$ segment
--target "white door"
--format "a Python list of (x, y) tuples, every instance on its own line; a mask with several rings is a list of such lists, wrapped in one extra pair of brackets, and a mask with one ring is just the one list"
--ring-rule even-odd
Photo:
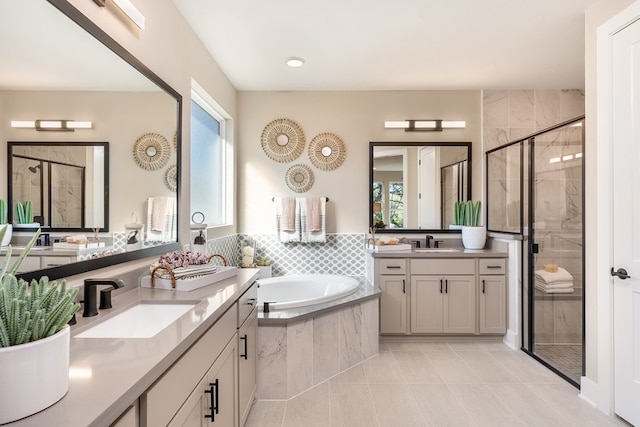
[[(613, 109), (612, 113), (613, 127), (613, 187), (614, 249), (612, 274), (618, 274), (613, 280), (614, 306), (614, 396), (615, 413), (635, 425), (640, 426), (640, 205), (640, 133), (640, 20), (613, 36)], [(618, 269), (624, 269), (630, 277), (625, 279), (623, 271)]]
[(418, 167), (419, 173), (419, 177), (418, 190), (420, 194), (418, 208), (418, 228), (429, 229), (435, 229), (444, 228), (440, 223), (440, 193), (438, 159), (436, 147), (425, 147), (419, 149), (419, 163)]

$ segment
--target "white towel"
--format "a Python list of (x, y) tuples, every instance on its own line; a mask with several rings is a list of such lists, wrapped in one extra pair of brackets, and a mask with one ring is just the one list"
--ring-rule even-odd
[(322, 197), (320, 200), (320, 229), (316, 231), (309, 230), (307, 218), (309, 213), (307, 199), (305, 198), (299, 198), (298, 203), (300, 206), (300, 212), (301, 216), (300, 220), (301, 224), (301, 241), (305, 243), (321, 243), (326, 242), (326, 198)]
[(537, 281), (534, 288), (542, 292), (550, 294), (560, 294), (573, 293), (574, 291), (573, 287), (567, 288), (550, 288), (546, 286), (542, 285), (538, 282)]
[(566, 270), (558, 266), (558, 272), (549, 272), (545, 270), (535, 270), (535, 276), (547, 284), (553, 284), (559, 282), (573, 282), (573, 276)]
[(573, 288), (574, 284), (573, 281), (558, 282), (552, 283), (554, 284), (549, 284), (543, 281), (538, 278), (536, 278), (536, 286), (542, 287), (546, 289), (564, 289)]
[(287, 230), (283, 229), (282, 219), (283, 213), (282, 211), (283, 207), (283, 198), (277, 196), (274, 200), (276, 223), (276, 228), (279, 241), (284, 242), (300, 242), (300, 207), (297, 199), (295, 200), (294, 219), (294, 226), (293, 230)]
[[(149, 197), (147, 201), (147, 219), (146, 240), (149, 242), (172, 242), (177, 241), (177, 223), (176, 219), (177, 205), (175, 197)], [(153, 223), (154, 211), (157, 217), (155, 225)], [(154, 228), (159, 226), (162, 225), (162, 228)]]

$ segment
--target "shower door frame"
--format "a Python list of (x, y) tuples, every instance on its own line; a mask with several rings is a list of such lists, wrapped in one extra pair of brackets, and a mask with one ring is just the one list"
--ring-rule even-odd
[[(585, 176), (584, 159), (585, 137), (585, 116), (582, 115), (517, 140), (513, 141), (490, 150), (485, 153), (485, 183), (487, 190), (487, 198), (489, 193), (489, 154), (519, 144), (520, 148), (520, 233), (511, 231), (488, 229), (488, 231), (517, 236), (521, 236), (523, 243), (521, 247), (521, 307), (521, 350), (523, 351), (574, 386), (579, 389), (580, 384), (551, 364), (534, 353), (534, 327), (535, 323), (534, 300), (534, 252), (533, 254), (535, 231), (533, 226), (534, 220), (535, 153), (533, 149), (535, 145), (535, 138), (547, 133), (552, 132), (576, 123), (582, 122), (582, 205), (582, 277), (581, 324), (582, 359), (581, 374), (585, 375), (585, 294), (585, 222)], [(488, 200), (485, 204), (485, 217), (489, 225), (489, 205)], [(525, 166), (527, 170), (527, 177), (528, 181), (525, 186)]]

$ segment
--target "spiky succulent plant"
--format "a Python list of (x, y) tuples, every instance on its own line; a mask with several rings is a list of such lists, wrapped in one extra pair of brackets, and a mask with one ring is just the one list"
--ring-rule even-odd
[(8, 220), (7, 218), (8, 212), (7, 202), (3, 199), (0, 199), (0, 224), (7, 224)]
[(5, 274), (0, 284), (0, 347), (8, 347), (42, 339), (51, 336), (62, 329), (79, 309), (81, 305), (74, 302), (79, 288), (66, 289), (66, 281), (62, 281), (60, 286), (56, 281), (49, 283), (48, 277), (41, 277), (39, 281), (32, 280), (30, 284), (21, 279), (17, 279), (13, 274)]
[(30, 200), (28, 200), (23, 203), (21, 202), (16, 202), (16, 216), (18, 224), (28, 224), (33, 223), (34, 218), (33, 213), (33, 202)]
[(481, 201), (474, 202), (472, 201), (468, 201), (464, 202), (454, 202), (454, 225), (473, 226), (478, 226), (479, 224), (481, 205)]

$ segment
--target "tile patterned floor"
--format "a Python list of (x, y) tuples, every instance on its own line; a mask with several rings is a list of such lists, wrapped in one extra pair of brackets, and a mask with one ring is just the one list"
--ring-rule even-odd
[(543, 359), (578, 383), (582, 374), (582, 345), (578, 344), (536, 344), (534, 348), (537, 355)]
[(246, 427), (344, 427), (479, 426), (625, 426), (624, 421), (606, 416), (579, 397), (577, 389), (522, 352), (511, 350), (502, 343), (462, 342), (444, 343), (381, 343), (380, 354), (287, 401), (258, 401), (253, 405)]

